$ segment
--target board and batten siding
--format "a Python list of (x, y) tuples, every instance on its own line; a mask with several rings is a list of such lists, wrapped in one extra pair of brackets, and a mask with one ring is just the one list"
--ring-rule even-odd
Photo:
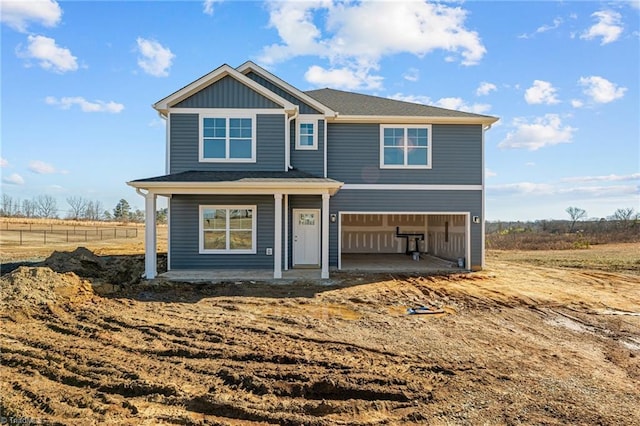
[[(460, 190), (453, 191), (445, 190), (432, 191), (394, 190), (354, 190), (342, 189), (330, 198), (330, 214), (337, 214), (341, 212), (374, 212), (379, 213), (410, 212), (414, 213), (425, 212), (433, 213), (444, 212), (454, 212), (464, 213), (469, 212), (471, 216), (482, 216), (482, 191)], [(482, 231), (481, 224), (470, 223), (471, 241), (471, 267), (476, 266), (480, 267), (482, 263)], [(330, 261), (330, 266), (337, 266), (338, 254), (338, 223), (330, 223), (329, 233)]]
[(290, 160), (292, 168), (320, 177), (324, 177), (324, 120), (316, 120), (317, 138), (317, 150), (296, 150), (296, 142), (298, 135), (298, 120), (293, 120), (291, 124), (290, 139), (290, 150), (291, 156)]
[(256, 118), (256, 163), (248, 163), (199, 162), (199, 125), (198, 114), (171, 113), (169, 117), (170, 123), (170, 173), (178, 173), (191, 170), (198, 171), (279, 171), (284, 170), (285, 154), (285, 118), (283, 114), (258, 114)]
[(250, 72), (245, 75), (251, 79), (295, 105), (298, 105), (300, 114), (322, 114), (318, 111), (290, 93), (274, 83), (253, 72)]
[(480, 185), (482, 181), (482, 125), (432, 125), (432, 169), (380, 169), (380, 124), (356, 124), (328, 123), (328, 148), (327, 157), (329, 178), (351, 184), (473, 184)]
[[(188, 269), (273, 269), (273, 256), (266, 255), (266, 248), (273, 248), (274, 238), (274, 196), (220, 196), (198, 195), (174, 195), (169, 199), (171, 212), (170, 245), (171, 270)], [(199, 254), (199, 205), (256, 205), (257, 210), (256, 237), (256, 254)]]
[(176, 104), (171, 108), (252, 108), (259, 109), (266, 108), (283, 109), (281, 106), (251, 88), (231, 77), (227, 76), (214, 83)]

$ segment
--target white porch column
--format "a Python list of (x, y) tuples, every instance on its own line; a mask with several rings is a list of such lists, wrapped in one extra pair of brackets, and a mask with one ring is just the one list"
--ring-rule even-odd
[(145, 277), (148, 279), (154, 279), (157, 273), (156, 224), (156, 195), (150, 192), (145, 195)]
[(321, 213), (322, 219), (321, 252), (322, 250), (321, 259), (322, 264), (321, 267), (321, 279), (329, 279), (329, 202), (330, 194), (322, 194), (322, 211)]
[(282, 204), (283, 194), (277, 193), (273, 195), (275, 200), (274, 211), (274, 245), (273, 249), (274, 265), (274, 279), (278, 279), (282, 278)]
[(289, 268), (288, 267), (289, 260), (288, 258), (289, 248), (289, 232), (288, 234), (289, 226), (289, 211), (288, 194), (285, 194), (284, 197), (284, 252), (284, 269), (286, 272)]

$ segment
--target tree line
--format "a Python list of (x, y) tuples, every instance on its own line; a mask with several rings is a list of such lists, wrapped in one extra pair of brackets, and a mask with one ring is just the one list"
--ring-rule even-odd
[[(66, 197), (68, 208), (62, 216), (63, 218), (75, 220), (131, 222), (144, 222), (144, 212), (139, 209), (133, 210), (127, 200), (121, 199), (112, 210), (106, 209), (100, 200), (91, 200), (78, 196)], [(56, 199), (50, 195), (39, 195), (30, 199), (23, 199), (15, 198), (3, 193), (0, 202), (0, 217), (46, 218), (61, 218), (61, 210)], [(166, 223), (167, 208), (157, 211), (157, 222)]]

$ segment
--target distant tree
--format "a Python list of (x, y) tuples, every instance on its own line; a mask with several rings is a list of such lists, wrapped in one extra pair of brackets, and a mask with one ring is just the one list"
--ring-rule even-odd
[(22, 213), (25, 217), (30, 218), (35, 216), (36, 212), (36, 206), (34, 201), (26, 199), (22, 201)]
[(66, 200), (70, 207), (70, 212), (69, 210), (68, 218), (78, 220), (85, 217), (89, 201), (81, 196), (74, 196), (66, 198)]
[(145, 218), (144, 212), (142, 210), (138, 209), (137, 208), (134, 212), (130, 213), (129, 217), (131, 221), (136, 222), (144, 222)]
[(159, 224), (166, 224), (167, 222), (168, 208), (160, 208), (156, 213), (156, 223)]
[(625, 229), (634, 225), (638, 217), (638, 215), (633, 208), (620, 208), (615, 211), (612, 219), (615, 220), (620, 228)]
[(586, 210), (576, 207), (568, 207), (565, 211), (568, 213), (571, 219), (571, 223), (569, 232), (573, 232), (575, 225), (576, 222), (581, 219), (585, 217), (586, 217), (587, 213)]
[(117, 221), (121, 221), (126, 222), (130, 219), (130, 211), (131, 209), (129, 203), (125, 199), (121, 199), (116, 206), (113, 211), (113, 219)]
[(107, 210), (105, 210), (102, 215), (103, 219), (107, 221), (111, 221), (113, 218), (112, 213)]
[(34, 199), (37, 216), (45, 218), (58, 218), (57, 210), (57, 202), (55, 198), (50, 195), (40, 195)]
[(21, 216), (20, 205), (20, 200), (14, 198), (7, 194), (3, 193), (0, 202), (0, 216), (10, 217)]
[(103, 216), (104, 209), (102, 203), (99, 201), (90, 201), (87, 203), (87, 207), (84, 214), (84, 218), (93, 221), (97, 221), (102, 220)]

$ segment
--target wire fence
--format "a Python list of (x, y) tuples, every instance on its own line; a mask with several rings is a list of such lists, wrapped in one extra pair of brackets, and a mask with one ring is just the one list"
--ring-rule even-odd
[(5, 224), (0, 230), (0, 240), (3, 245), (43, 245), (108, 240), (113, 239), (134, 238), (138, 238), (138, 228), (132, 227), (87, 227), (77, 226), (63, 227), (59, 226), (57, 227), (53, 224), (44, 226), (32, 224), (24, 224), (15, 227)]

